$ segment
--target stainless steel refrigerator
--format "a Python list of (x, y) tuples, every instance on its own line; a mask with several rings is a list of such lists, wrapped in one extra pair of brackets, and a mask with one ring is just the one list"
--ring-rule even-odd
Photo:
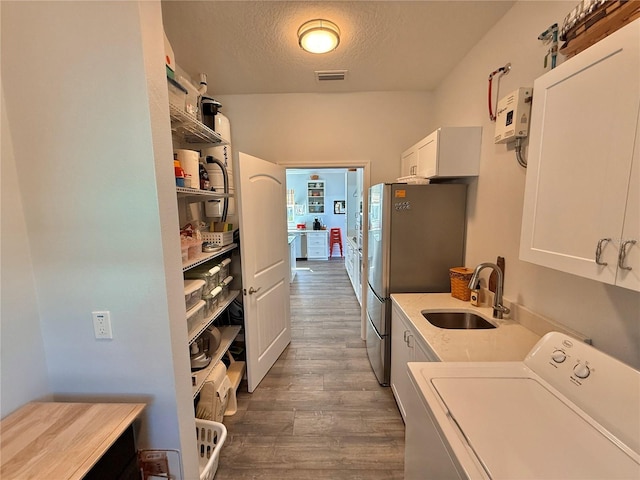
[(375, 185), (369, 188), (368, 221), (368, 288), (366, 304), (367, 322), (366, 346), (369, 359), (380, 385), (388, 385), (390, 380), (391, 324), (391, 307), (390, 294), (395, 293), (432, 292), (450, 292), (449, 268), (463, 265), (464, 255), (466, 216), (466, 184), (432, 184), (422, 185), (393, 183)]

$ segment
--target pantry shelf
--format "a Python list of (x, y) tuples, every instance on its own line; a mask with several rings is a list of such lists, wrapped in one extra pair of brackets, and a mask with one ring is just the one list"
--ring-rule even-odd
[(221, 315), (232, 302), (236, 299), (240, 292), (236, 290), (237, 291), (231, 291), (225, 300), (221, 302), (219, 306), (216, 309), (214, 313), (195, 326), (189, 333), (189, 345), (191, 345), (205, 330), (212, 323)]
[(215, 252), (209, 253), (202, 253), (195, 257), (195, 258), (183, 263), (183, 272), (202, 264), (214, 258), (230, 251), (236, 248), (239, 244), (233, 243), (228, 245), (224, 246), (219, 250)]
[(230, 143), (225, 140), (217, 133), (205, 125), (196, 118), (172, 104), (170, 104), (170, 116), (172, 124), (172, 130), (175, 134), (183, 143), (194, 144), (208, 144), (210, 147), (212, 143), (216, 146), (228, 145)]
[(182, 187), (176, 187), (176, 191), (178, 198), (184, 199), (188, 202), (200, 202), (208, 200), (217, 200), (227, 198), (232, 198), (234, 194), (227, 194), (219, 192), (209, 191), (197, 189)]
[(220, 327), (221, 335), (221, 341), (216, 351), (212, 356), (209, 366), (201, 370), (192, 373), (192, 387), (193, 397), (195, 398), (200, 391), (210, 373), (218, 362), (220, 361), (231, 345), (240, 331), (241, 326), (225, 326)]

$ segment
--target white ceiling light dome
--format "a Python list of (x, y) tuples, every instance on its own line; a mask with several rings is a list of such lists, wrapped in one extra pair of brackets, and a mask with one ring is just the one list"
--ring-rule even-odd
[(300, 27), (297, 33), (300, 47), (308, 52), (317, 54), (330, 52), (338, 46), (340, 41), (340, 31), (337, 25), (330, 21), (322, 19), (315, 19), (306, 22)]

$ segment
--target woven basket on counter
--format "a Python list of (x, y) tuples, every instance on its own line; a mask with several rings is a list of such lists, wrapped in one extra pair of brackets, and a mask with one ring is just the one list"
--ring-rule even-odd
[(451, 286), (451, 293), (452, 297), (465, 301), (469, 301), (470, 299), (471, 290), (469, 289), (468, 284), (471, 279), (474, 270), (464, 267), (455, 267), (450, 269), (449, 273)]

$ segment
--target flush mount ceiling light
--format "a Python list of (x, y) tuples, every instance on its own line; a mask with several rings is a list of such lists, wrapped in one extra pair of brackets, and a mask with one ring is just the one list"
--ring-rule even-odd
[(327, 20), (321, 19), (316, 19), (305, 22), (300, 28), (297, 33), (300, 47), (306, 51), (312, 53), (326, 53), (333, 50), (338, 46), (340, 39), (340, 30), (336, 24)]

